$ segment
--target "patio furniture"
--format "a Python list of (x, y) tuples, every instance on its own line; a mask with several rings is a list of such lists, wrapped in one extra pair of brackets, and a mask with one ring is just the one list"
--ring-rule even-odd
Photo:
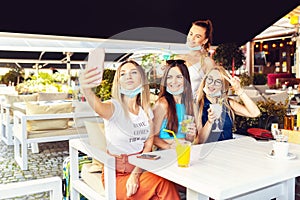
[(16, 197), (44, 192), (50, 191), (50, 200), (57, 200), (62, 199), (62, 181), (60, 177), (49, 177), (51, 178), (38, 179), (19, 182), (15, 183), (1, 184), (0, 187), (0, 199), (6, 199)]
[[(79, 113), (69, 112), (62, 112), (37, 114), (23, 113), (19, 111), (14, 111), (14, 124), (13, 128), (14, 136), (14, 156), (16, 161), (22, 170), (28, 170), (28, 144), (32, 143), (35, 144), (47, 142), (63, 141), (75, 138), (82, 138), (87, 137), (86, 130), (84, 126), (73, 126), (74, 119), (82, 118), (88, 120), (87, 118), (95, 117), (98, 118), (99, 116), (94, 112), (83, 112)], [(38, 148), (37, 150), (32, 153), (38, 153)], [(35, 109), (38, 111), (42, 110), (41, 109)]]
[(14, 106), (13, 103), (18, 102), (38, 101), (37, 100), (38, 96), (37, 94), (27, 95), (6, 94), (5, 96), (5, 100), (1, 101), (0, 110), (0, 120), (1, 124), (0, 131), (1, 140), (6, 144), (9, 145), (13, 145), (13, 134), (12, 130), (13, 124), (13, 111), (16, 110), (23, 111)]
[(162, 157), (157, 160), (150, 160), (140, 159), (135, 155), (128, 158), (130, 163), (183, 186), (187, 187), (187, 200), (192, 200), (196, 199), (207, 200), (211, 198), (216, 199), (245, 199), (249, 200), (256, 199), (280, 199), (291, 200), (295, 199), (295, 178), (299, 176), (300, 172), (300, 161), (299, 163), (300, 147), (298, 144), (290, 144), (290, 153), (297, 157), (293, 159), (279, 159), (272, 157), (271, 153), (273, 141), (264, 142), (260, 142), (250, 137), (244, 137), (242, 138), (197, 145), (193, 145), (191, 151), (191, 165), (187, 168), (181, 168), (177, 166), (176, 155), (176, 151), (172, 149), (151, 152), (148, 154), (155, 154)]
[[(80, 139), (73, 139), (69, 141), (70, 155), (70, 168), (71, 172), (70, 179), (71, 179), (70, 186), (70, 192), (71, 200), (79, 200), (79, 194), (83, 195), (87, 198), (91, 200), (111, 200), (116, 199), (116, 182), (115, 161), (115, 157), (111, 156), (101, 149), (95, 147), (90, 144), (88, 138), (84, 138)], [(104, 164), (104, 169), (105, 173), (104, 174), (105, 186), (106, 186), (104, 190), (95, 190), (96, 185), (92, 187), (83, 180), (79, 178), (78, 159), (78, 153), (79, 151), (88, 155)], [(100, 178), (96, 184), (101, 184), (99, 187), (102, 188), (102, 183)]]

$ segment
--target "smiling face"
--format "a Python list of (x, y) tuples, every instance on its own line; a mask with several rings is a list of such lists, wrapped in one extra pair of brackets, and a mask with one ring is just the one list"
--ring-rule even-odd
[(194, 25), (190, 28), (187, 38), (187, 43), (189, 47), (193, 47), (200, 46), (204, 45), (208, 40), (205, 35), (206, 31), (206, 29), (200, 26)]
[(177, 92), (178, 91), (184, 87), (184, 78), (179, 68), (177, 67), (173, 67), (169, 70), (166, 81), (166, 85), (169, 91), (173, 92)]
[(123, 65), (120, 71), (120, 86), (125, 89), (128, 90), (133, 90), (137, 88), (137, 87), (141, 85), (142, 81), (141, 75), (140, 73), (134, 64), (130, 63), (127, 63)]
[(210, 96), (214, 96), (214, 94), (220, 93), (222, 91), (222, 87), (223, 83), (222, 77), (219, 71), (217, 70), (212, 70), (207, 76), (207, 78), (205, 80), (205, 85), (204, 89), (207, 95)]

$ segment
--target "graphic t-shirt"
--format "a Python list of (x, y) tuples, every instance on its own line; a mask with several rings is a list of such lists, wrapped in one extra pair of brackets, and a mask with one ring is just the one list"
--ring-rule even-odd
[[(112, 102), (115, 108), (112, 117), (108, 120), (104, 120), (106, 137), (107, 148), (110, 153), (118, 155), (123, 154), (131, 154), (143, 151), (144, 143), (149, 136), (150, 132), (150, 126), (148, 116), (140, 106), (139, 113), (136, 115), (129, 112), (129, 116), (125, 116), (125, 113), (121, 105), (118, 101), (112, 99), (108, 101)], [(153, 113), (150, 109), (150, 117), (152, 121), (153, 117)]]

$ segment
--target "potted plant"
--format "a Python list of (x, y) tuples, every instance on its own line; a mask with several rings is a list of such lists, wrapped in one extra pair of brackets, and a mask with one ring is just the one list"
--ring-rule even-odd
[(213, 58), (215, 61), (217, 63), (222, 66), (226, 69), (231, 71), (233, 66), (235, 71), (236, 70), (243, 65), (243, 64), (245, 60), (245, 56), (243, 52), (239, 46), (236, 45), (238, 44), (232, 43), (227, 43), (225, 44), (220, 44), (216, 49), (214, 55), (213, 53)]
[(261, 112), (261, 116), (254, 118), (250, 118), (237, 115), (235, 117), (235, 132), (241, 134), (246, 134), (248, 128), (252, 128), (252, 127), (265, 129), (270, 130), (272, 121), (274, 123), (278, 123), (280, 127), (283, 127), (284, 115), (285, 117), (287, 107), (288, 105), (288, 101), (284, 102), (277, 102), (273, 100), (269, 99), (266, 99), (266, 101), (259, 101), (256, 103)]
[(111, 98), (111, 89), (114, 77), (114, 75), (116, 71), (111, 69), (105, 69), (103, 75), (103, 79), (100, 85), (99, 86), (95, 88), (95, 92), (96, 96), (98, 96), (102, 101), (107, 100)]

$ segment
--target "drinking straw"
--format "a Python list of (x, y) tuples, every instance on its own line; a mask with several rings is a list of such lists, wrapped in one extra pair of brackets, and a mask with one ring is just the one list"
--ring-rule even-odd
[(175, 141), (178, 146), (179, 142), (177, 138), (175, 133), (174, 132), (174, 131), (166, 129), (164, 129), (162, 130), (172, 134), (174, 137)]

